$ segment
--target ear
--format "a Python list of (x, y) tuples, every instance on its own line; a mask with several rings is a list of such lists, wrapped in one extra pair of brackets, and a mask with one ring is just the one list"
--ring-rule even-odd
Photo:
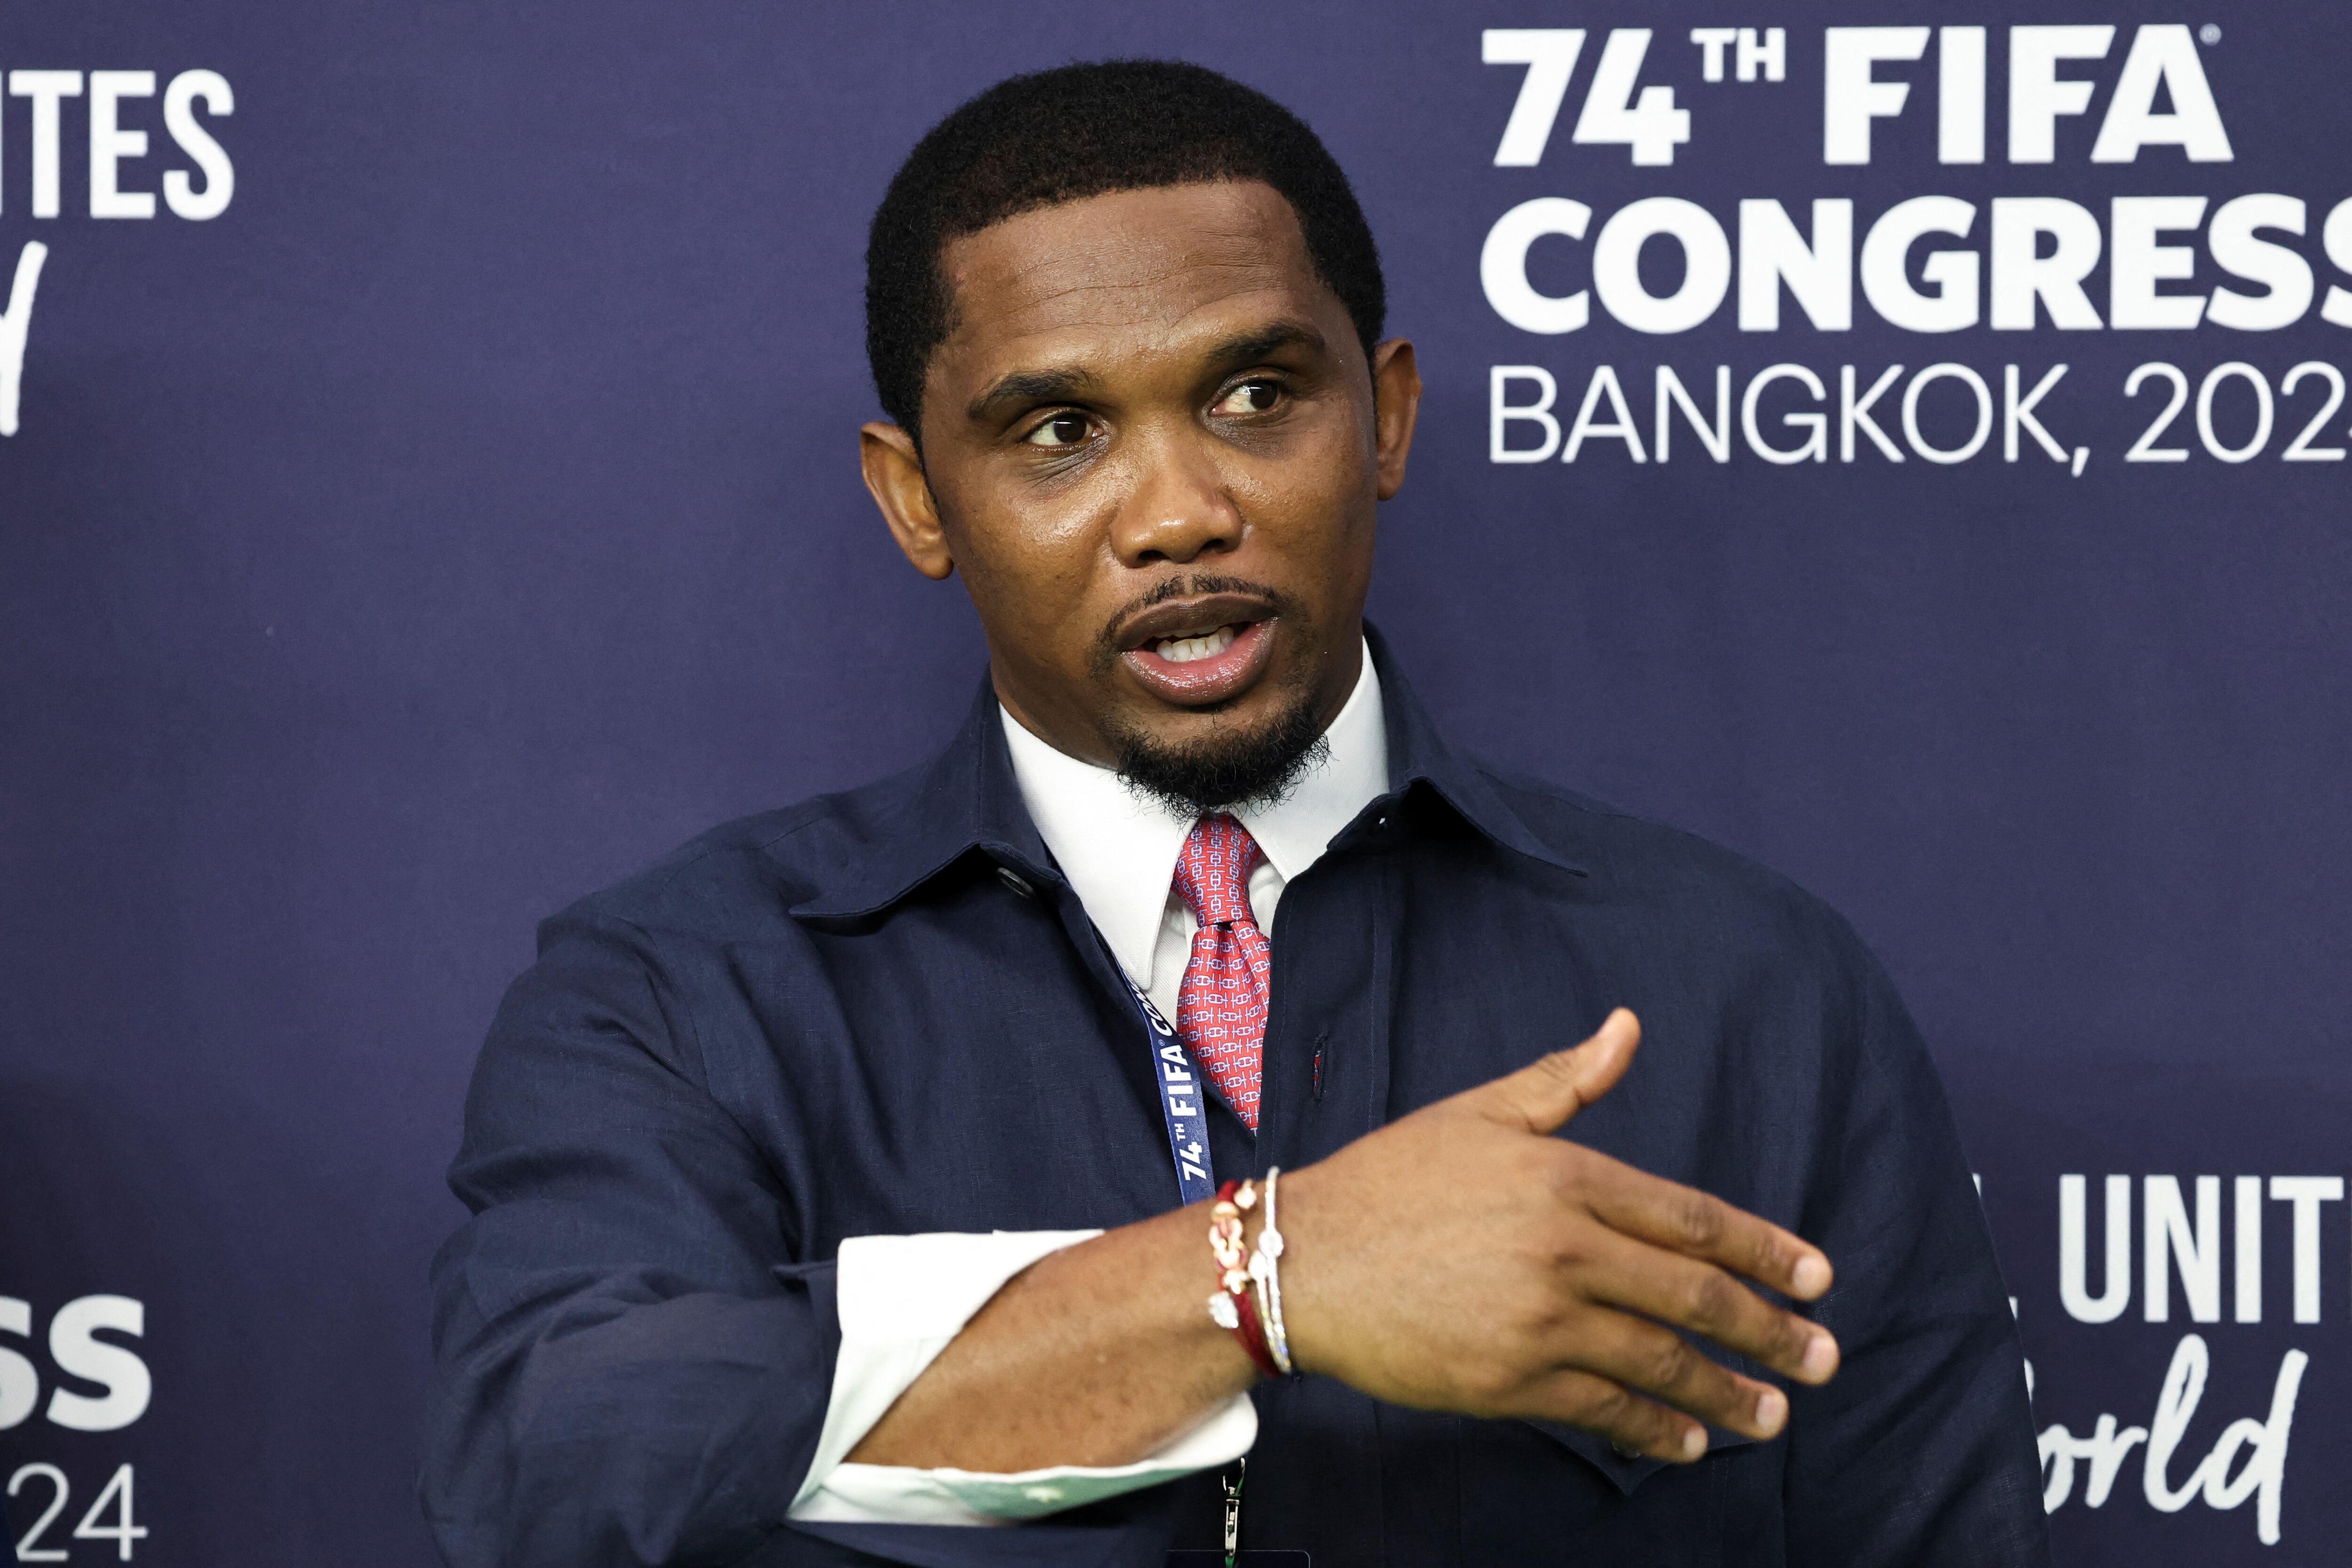
[(934, 498), (912, 437), (898, 424), (876, 421), (860, 429), (860, 457), (864, 479), (898, 547), (916, 569), (935, 580), (945, 579), (955, 570)]
[(1376, 347), (1371, 370), (1375, 396), (1375, 422), (1378, 498), (1386, 502), (1402, 489), (1423, 391), (1414, 352), (1409, 340), (1392, 338)]

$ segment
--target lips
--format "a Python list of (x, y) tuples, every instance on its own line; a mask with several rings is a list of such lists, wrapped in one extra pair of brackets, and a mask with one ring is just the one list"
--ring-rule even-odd
[(1173, 705), (1202, 707), (1231, 699), (1247, 690), (1262, 674), (1273, 652), (1275, 620), (1267, 604), (1239, 596), (1220, 595), (1162, 603), (1141, 614), (1122, 630), (1120, 662), (1149, 692)]

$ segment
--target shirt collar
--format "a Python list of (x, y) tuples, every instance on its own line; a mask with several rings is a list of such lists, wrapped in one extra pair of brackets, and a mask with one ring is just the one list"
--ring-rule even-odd
[[(948, 748), (927, 763), (888, 779), (827, 799), (825, 804), (841, 828), (839, 849), (791, 914), (814, 921), (847, 920), (877, 915), (975, 852), (1037, 883), (1064, 881), (1023, 798), (993, 689), (984, 674), (960, 733)], [(1444, 740), (1406, 682), (1380, 632), (1366, 625), (1374, 696), (1373, 723), (1385, 728), (1389, 792), (1353, 813), (1360, 821), (1391, 800), (1423, 789), (1432, 791), (1474, 828), (1508, 849), (1581, 875), (1585, 868), (1538, 839), (1504, 800), (1482, 768)], [(1288, 877), (1301, 844), (1328, 845), (1309, 825), (1297, 841), (1277, 826), (1267, 857)], [(1173, 850), (1157, 883), (1163, 899), (1175, 861)], [(1360, 676), (1354, 706), (1368, 682)]]
[(1424, 790), (1434, 795), (1472, 828), (1509, 850), (1580, 876), (1590, 874), (1587, 867), (1538, 837), (1504, 800), (1488, 768), (1448, 743), (1399, 672), (1383, 636), (1367, 622), (1367, 640), (1391, 696), (1387, 707), (1389, 754), (1394, 800), (1402, 800)]
[[(1035, 736), (1000, 706), (999, 717), (1020, 793), (1046, 846), (1126, 972), (1152, 982), (1153, 959), (1174, 871), (1195, 818), (1129, 789), (1114, 771), (1069, 757)], [(1365, 807), (1388, 791), (1387, 736), (1380, 682), (1368, 650), (1351, 695), (1325, 733), (1326, 753), (1278, 803), (1234, 813), (1286, 883), (1305, 872)]]

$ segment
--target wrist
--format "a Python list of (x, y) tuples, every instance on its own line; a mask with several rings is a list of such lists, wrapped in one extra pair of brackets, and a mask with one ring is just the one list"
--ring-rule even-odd
[[(1270, 1171), (1264, 1186), (1255, 1178), (1225, 1182), (1212, 1207), (1209, 1242), (1216, 1270), (1216, 1285), (1204, 1302), (1211, 1320), (1233, 1336), (1263, 1377), (1278, 1377), (1288, 1371), (1288, 1358), (1279, 1323), (1278, 1300), (1274, 1286), (1274, 1265), (1265, 1248), (1280, 1246), (1279, 1232), (1268, 1228), (1275, 1173)], [(1254, 1244), (1246, 1222), (1253, 1218), (1259, 1221)]]
[(1274, 1223), (1280, 1239), (1268, 1249), (1264, 1236), (1265, 1221), (1263, 1204), (1249, 1218), (1248, 1238), (1253, 1251), (1277, 1249), (1270, 1261), (1278, 1283), (1280, 1321), (1288, 1368), (1293, 1374), (1328, 1370), (1333, 1359), (1325, 1352), (1325, 1314), (1319, 1304), (1318, 1286), (1327, 1276), (1321, 1239), (1329, 1229), (1323, 1218), (1328, 1188), (1316, 1166), (1280, 1171)]

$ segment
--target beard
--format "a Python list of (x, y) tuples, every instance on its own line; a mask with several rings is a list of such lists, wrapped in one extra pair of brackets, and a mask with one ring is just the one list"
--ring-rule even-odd
[[(1282, 706), (1272, 719), (1249, 729), (1219, 716), (1217, 708), (1201, 710), (1209, 721), (1194, 737), (1171, 745), (1138, 729), (1118, 728), (1108, 736), (1118, 749), (1118, 773), (1129, 789), (1188, 818), (1274, 805), (1286, 798), (1307, 774), (1328, 758), (1312, 670), (1299, 669), (1285, 684)], [(1179, 594), (1244, 591), (1268, 599), (1305, 648), (1320, 645), (1310, 620), (1288, 596), (1236, 580), (1198, 574), (1184, 580), (1171, 579), (1138, 604), (1128, 608), (1106, 631), (1100, 657), (1105, 673), (1119, 654), (1112, 630), (1132, 612)]]
[(1329, 754), (1310, 687), (1292, 694), (1283, 711), (1270, 723), (1247, 732), (1219, 725), (1199, 737), (1171, 747), (1136, 732), (1119, 734), (1118, 772), (1129, 789), (1161, 803), (1178, 815), (1195, 818), (1223, 811), (1268, 808), (1286, 798)]

